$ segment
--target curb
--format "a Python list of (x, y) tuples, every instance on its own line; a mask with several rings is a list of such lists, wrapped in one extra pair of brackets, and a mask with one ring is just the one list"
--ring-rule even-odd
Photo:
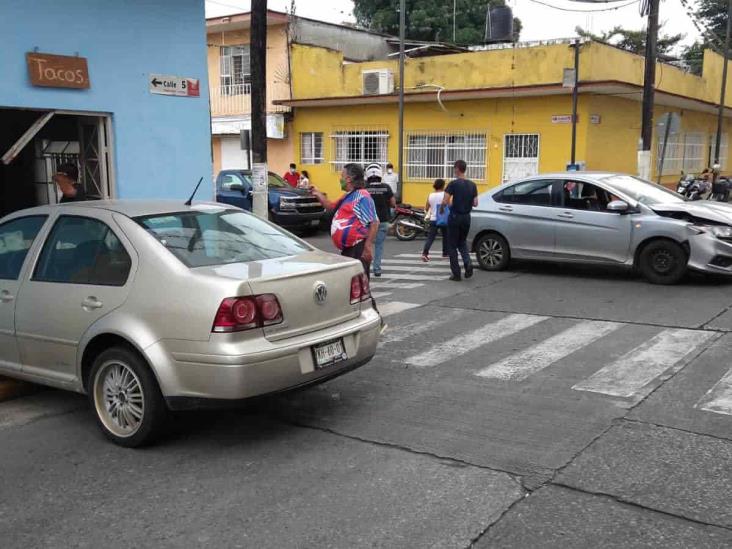
[(16, 380), (0, 376), (0, 402), (9, 400), (20, 397), (29, 395), (39, 391), (40, 387), (31, 383)]

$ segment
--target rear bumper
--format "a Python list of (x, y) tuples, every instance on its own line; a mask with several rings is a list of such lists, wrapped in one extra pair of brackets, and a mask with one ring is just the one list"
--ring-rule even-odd
[[(380, 323), (380, 315), (369, 306), (356, 319), (316, 332), (276, 342), (269, 342), (263, 338), (240, 345), (226, 345), (211, 349), (199, 347), (191, 348), (191, 342), (160, 341), (149, 348), (146, 353), (156, 373), (163, 395), (174, 409), (208, 406), (203, 401), (235, 401), (294, 389), (323, 382), (368, 363), (376, 352)], [(348, 359), (331, 366), (316, 370), (312, 349), (314, 345), (342, 338)]]

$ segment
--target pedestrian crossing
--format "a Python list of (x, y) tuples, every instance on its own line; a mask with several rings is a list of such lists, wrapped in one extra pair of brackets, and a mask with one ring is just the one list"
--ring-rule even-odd
[[(380, 277), (372, 277), (371, 282), (374, 298), (381, 299), (398, 294), (397, 290), (412, 290), (421, 288), (436, 282), (446, 280), (451, 273), (448, 259), (437, 256), (432, 257), (430, 262), (426, 263), (421, 261), (421, 253), (403, 253), (382, 261), (382, 273)], [(475, 257), (472, 253), (473, 261), (475, 261)]]
[[(468, 371), (468, 375), (483, 382), (522, 383), (545, 371), (572, 368), (572, 355), (583, 353), (600, 358), (593, 371), (582, 380), (572, 379), (566, 386), (573, 391), (602, 395), (615, 400), (622, 406), (630, 407), (649, 395), (659, 384), (684, 368), (723, 334), (713, 331), (644, 326), (640, 332), (635, 325), (617, 322), (560, 319), (548, 316), (525, 314), (505, 314), (464, 334), (436, 339), (434, 343), (403, 359), (404, 363), (419, 370), (453, 366), (456, 359), (471, 353), (481, 356), (493, 356), (492, 351), (510, 339), (508, 356), (499, 357), (489, 364), (481, 363)], [(409, 320), (403, 325), (393, 324), (380, 343), (381, 348), (408, 341), (417, 336), (434, 332), (446, 334), (464, 311), (457, 309), (446, 309), (437, 316), (433, 315), (422, 320)], [(695, 403), (694, 408), (704, 412), (732, 415), (732, 368)], [(389, 302), (380, 306), (385, 317), (415, 309), (419, 304), (402, 302)], [(611, 348), (624, 349), (622, 353), (608, 353)], [(629, 338), (634, 342), (627, 346)]]

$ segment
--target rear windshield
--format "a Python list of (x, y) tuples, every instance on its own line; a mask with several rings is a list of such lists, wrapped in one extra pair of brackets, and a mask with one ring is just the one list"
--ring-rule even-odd
[(209, 210), (181, 212), (141, 217), (134, 219), (181, 261), (190, 268), (270, 259), (300, 254), (310, 250), (307, 246), (287, 233), (247, 212), (237, 210), (216, 208)]

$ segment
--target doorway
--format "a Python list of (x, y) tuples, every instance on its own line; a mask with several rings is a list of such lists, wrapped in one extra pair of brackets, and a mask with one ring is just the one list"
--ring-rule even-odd
[(538, 175), (539, 171), (539, 134), (506, 134), (504, 138), (504, 147), (503, 170), (502, 182), (509, 182), (531, 176)]
[(0, 125), (4, 130), (0, 139), (0, 217), (21, 209), (58, 202), (58, 191), (52, 179), (60, 164), (72, 163), (78, 167), (80, 181), (90, 199), (106, 199), (113, 196), (113, 176), (110, 140), (111, 136), (111, 117), (105, 114), (61, 111), (0, 108)]

